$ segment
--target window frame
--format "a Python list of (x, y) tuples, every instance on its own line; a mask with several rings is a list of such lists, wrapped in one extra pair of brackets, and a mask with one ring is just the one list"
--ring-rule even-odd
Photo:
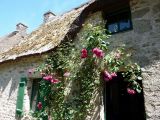
[[(131, 12), (129, 4), (127, 7), (122, 8), (115, 11), (111, 11), (107, 13), (104, 12), (103, 14), (105, 14), (105, 18), (106, 22), (105, 28), (107, 29), (107, 32), (111, 33), (109, 34), (114, 34), (124, 32), (126, 32), (130, 30), (133, 30), (133, 26)], [(129, 27), (121, 30), (120, 27), (121, 22), (125, 20), (128, 20)], [(110, 25), (114, 25), (112, 24), (117, 24), (118, 28), (119, 29), (115, 32), (110, 32), (108, 26)], [(115, 17), (119, 18), (116, 20), (111, 20)], [(124, 18), (121, 16), (119, 15), (124, 14), (125, 14), (124, 17)], [(127, 14), (127, 18), (126, 16)], [(108, 19), (110, 20), (107, 20)]]
[[(34, 78), (36, 79), (32, 79), (32, 86), (31, 91), (30, 104), (30, 109), (34, 111), (37, 111), (37, 106), (33, 106), (34, 98), (36, 95), (36, 105), (37, 105), (39, 97), (39, 83), (41, 79), (42, 81), (42, 78)], [(33, 92), (34, 84), (35, 80), (37, 82), (38, 86), (37, 90), (37, 94), (34, 95), (34, 90)], [(33, 107), (34, 107), (34, 108), (33, 109)]]

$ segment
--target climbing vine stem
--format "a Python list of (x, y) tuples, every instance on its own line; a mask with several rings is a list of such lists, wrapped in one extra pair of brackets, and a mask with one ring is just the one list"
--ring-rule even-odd
[(94, 107), (93, 97), (97, 90), (100, 94), (102, 90), (104, 82), (109, 82), (116, 77), (119, 71), (123, 76), (125, 81), (129, 83), (126, 89), (130, 95), (133, 95), (141, 92), (141, 87), (137, 81), (142, 79), (141, 74), (141, 70), (139, 66), (135, 63), (131, 62), (130, 57), (130, 53), (126, 53), (125, 47), (118, 48), (114, 50), (110, 49), (109, 48), (110, 43), (106, 40), (111, 36), (106, 34), (106, 30), (100, 26), (95, 26), (88, 24), (83, 26), (84, 31), (82, 35), (78, 38), (74, 40), (69, 40), (65, 41), (55, 48), (55, 49), (48, 58), (45, 63), (37, 68), (37, 71), (41, 73), (43, 79), (38, 83), (40, 83), (39, 96), (38, 103), (39, 101), (38, 111), (34, 115), (39, 119), (44, 119), (47, 115), (48, 119), (59, 120), (84, 120), (88, 115), (92, 114)]

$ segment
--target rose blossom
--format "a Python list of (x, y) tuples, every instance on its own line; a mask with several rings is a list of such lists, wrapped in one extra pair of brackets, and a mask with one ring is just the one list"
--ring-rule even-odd
[(101, 49), (97, 48), (95, 48), (91, 51), (97, 56), (95, 57), (102, 58), (104, 57), (104, 53)]
[(54, 78), (50, 75), (46, 75), (48, 76), (44, 76), (43, 79), (49, 81), (53, 79)]
[(37, 107), (40, 111), (42, 108), (42, 103), (40, 102), (38, 102)]
[(95, 54), (97, 54), (97, 52), (99, 49), (100, 48), (95, 48), (91, 51)]
[(70, 76), (70, 72), (65, 72), (63, 76), (65, 77), (69, 77)]
[(85, 58), (89, 55), (86, 54), (81, 54), (81, 58)]
[(81, 51), (81, 53), (87, 53), (87, 51), (84, 47)]
[(131, 89), (132, 88), (127, 88), (127, 92), (131, 95), (134, 95), (136, 93), (135, 90)]
[(108, 71), (104, 71), (103, 73), (103, 77), (105, 81), (107, 81), (112, 80), (112, 76), (111, 75)]
[(51, 79), (51, 81), (50, 79), (51, 83), (55, 84), (60, 82), (59, 81), (58, 79)]
[(88, 55), (87, 51), (84, 47), (81, 51), (81, 58), (86, 58)]
[(110, 74), (112, 77), (117, 77), (117, 74), (114, 72)]

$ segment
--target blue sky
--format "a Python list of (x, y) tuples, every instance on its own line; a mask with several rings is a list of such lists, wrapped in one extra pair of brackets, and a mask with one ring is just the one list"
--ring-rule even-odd
[(7, 34), (15, 30), (16, 29), (15, 27), (17, 23), (21, 22), (25, 24), (29, 27), (28, 30), (28, 32), (30, 32), (37, 28), (43, 21), (43, 14), (48, 11), (50, 10), (54, 13), (58, 15), (59, 15), (76, 7), (88, 1), (89, 0), (0, 0), (0, 36), (6, 35)]

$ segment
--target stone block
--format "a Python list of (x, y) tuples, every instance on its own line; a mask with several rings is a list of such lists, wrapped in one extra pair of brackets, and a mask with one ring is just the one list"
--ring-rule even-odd
[(155, 14), (160, 13), (160, 2), (156, 4), (152, 7), (153, 14)]
[(160, 18), (158, 18), (156, 19), (155, 20), (156, 23), (160, 23)]
[(137, 20), (133, 21), (133, 28), (135, 32), (140, 34), (143, 33), (148, 32), (152, 30), (152, 26), (150, 20), (147, 20), (143, 19), (141, 20)]
[(150, 11), (150, 8), (149, 7), (145, 7), (145, 8), (140, 9), (132, 13), (132, 18), (141, 18), (142, 17)]

